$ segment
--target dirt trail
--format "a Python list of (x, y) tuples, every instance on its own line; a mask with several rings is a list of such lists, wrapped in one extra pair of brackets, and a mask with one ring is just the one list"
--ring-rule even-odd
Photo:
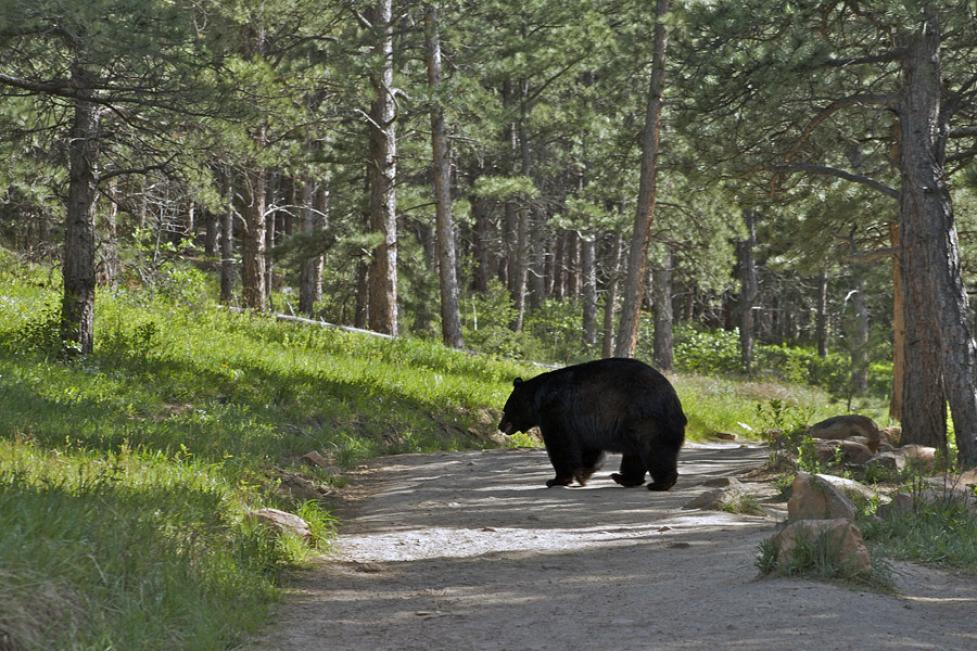
[(766, 455), (762, 449), (727, 446), (689, 446), (682, 453), (679, 484), (667, 494), (619, 487), (606, 477), (618, 460), (614, 455), (587, 488), (544, 488), (552, 472), (542, 450), (510, 450), (387, 457), (353, 474), (340, 535), (333, 552), (312, 570), (298, 576), (271, 629), (248, 649), (410, 650), (651, 649), (671, 650), (838, 649), (977, 649), (977, 586), (974, 581), (909, 564), (895, 565), (900, 596), (857, 591), (834, 585), (793, 579), (759, 579), (753, 563), (758, 543), (773, 532), (777, 513), (764, 517), (682, 510), (681, 506), (705, 489), (702, 482), (757, 466)]

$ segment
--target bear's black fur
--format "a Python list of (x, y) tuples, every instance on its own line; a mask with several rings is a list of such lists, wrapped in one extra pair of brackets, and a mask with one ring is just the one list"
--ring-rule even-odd
[(643, 485), (646, 472), (650, 472), (652, 480), (648, 490), (668, 490), (676, 483), (678, 454), (684, 440), (684, 432), (687, 421), (674, 388), (660, 372), (635, 359), (614, 358), (589, 362), (545, 373), (526, 381), (516, 378), (513, 390), (506, 403), (499, 429), (509, 435), (538, 425), (556, 475), (546, 486), (569, 485), (575, 478), (582, 486), (600, 468), (605, 451), (623, 453), (620, 472), (610, 475), (615, 482), (627, 487)]

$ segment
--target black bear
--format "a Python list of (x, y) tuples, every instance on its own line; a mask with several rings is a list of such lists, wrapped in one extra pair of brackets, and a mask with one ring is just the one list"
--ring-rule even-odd
[(635, 359), (613, 358), (584, 363), (545, 373), (526, 381), (516, 377), (513, 390), (506, 403), (499, 430), (508, 435), (539, 426), (551, 462), (557, 475), (546, 482), (547, 486), (570, 485), (575, 478), (582, 486), (599, 467), (606, 451), (623, 453), (620, 472), (610, 475), (614, 481), (627, 488), (644, 484), (646, 471), (651, 473), (650, 490), (666, 491), (676, 483), (678, 455), (683, 442), (687, 421), (674, 388), (660, 372)]

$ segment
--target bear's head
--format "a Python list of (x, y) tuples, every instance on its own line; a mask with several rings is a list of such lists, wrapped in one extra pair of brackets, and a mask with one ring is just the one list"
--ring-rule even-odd
[(538, 425), (533, 393), (532, 389), (525, 387), (526, 383), (520, 378), (516, 378), (513, 383), (513, 390), (506, 402), (502, 418), (498, 427), (500, 431), (507, 435), (511, 435), (517, 432), (525, 432)]

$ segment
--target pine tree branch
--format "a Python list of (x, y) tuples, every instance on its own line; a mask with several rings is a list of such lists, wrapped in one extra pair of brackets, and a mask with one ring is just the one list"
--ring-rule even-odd
[(900, 195), (899, 191), (877, 180), (861, 175), (851, 173), (841, 169), (829, 166), (807, 163), (790, 163), (772, 166), (773, 170), (780, 172), (805, 172), (825, 176), (831, 176), (863, 185), (893, 198), (898, 199)]
[(856, 65), (891, 62), (900, 59), (906, 52), (905, 48), (898, 48), (877, 55), (873, 55), (840, 59), (830, 58), (820, 64), (820, 66), (829, 67), (844, 67)]
[(977, 136), (977, 126), (967, 126), (965, 127), (960, 127), (953, 129), (949, 132), (949, 138), (958, 138), (972, 136)]

